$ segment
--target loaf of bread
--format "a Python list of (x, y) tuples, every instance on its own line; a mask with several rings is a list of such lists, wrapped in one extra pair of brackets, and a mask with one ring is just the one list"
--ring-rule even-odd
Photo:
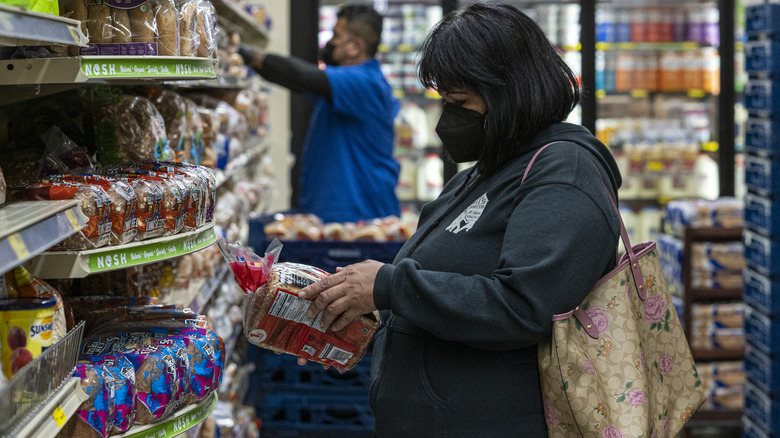
[(132, 35), (131, 26), (128, 9), (112, 8), (112, 13), (113, 19), (112, 28), (113, 34), (112, 39), (112, 43), (117, 44), (132, 43)]
[(107, 4), (103, 3), (98, 4), (92, 0), (87, 4), (87, 24), (88, 36), (90, 43), (97, 44), (107, 44), (112, 42), (113, 36), (113, 17), (111, 8)]
[[(76, 20), (80, 22), (80, 26), (83, 34), (88, 37), (88, 31), (87, 24), (88, 16), (86, 2), (85, 0), (59, 0), (59, 11), (60, 16)], [(78, 56), (79, 46), (72, 45), (68, 47), (68, 54), (71, 56)]]
[(196, 54), (196, 48), (199, 43), (197, 29), (197, 0), (189, 0), (177, 5), (179, 12), (179, 30), (180, 52), (180, 56), (194, 57)]
[(199, 41), (197, 48), (197, 57), (216, 57), (217, 47), (215, 35), (216, 31), (214, 16), (216, 16), (213, 5), (209, 2), (200, 0), (198, 4), (197, 23), (197, 33)]
[(249, 342), (277, 353), (286, 353), (324, 364), (347, 370), (355, 366), (363, 356), (369, 343), (379, 324), (379, 317), (377, 312), (360, 316), (338, 331), (320, 325), (321, 314), (311, 319), (305, 315), (311, 303), (297, 296), (299, 290), (330, 275), (320, 269), (306, 265), (290, 263), (277, 263), (271, 269), (267, 283), (252, 294), (244, 315), (244, 331)]
[(132, 42), (137, 43), (154, 43), (157, 32), (154, 11), (150, 1), (148, 1), (128, 11), (132, 38)]
[(79, 363), (73, 375), (81, 379), (81, 388), (87, 396), (86, 400), (80, 404), (75, 413), (60, 431), (57, 438), (74, 437), (83, 438), (106, 437), (112, 432), (115, 406), (114, 399), (110, 396), (114, 388), (114, 380), (110, 373), (101, 365), (95, 365), (88, 363)]
[(110, 374), (113, 379), (114, 383), (113, 395), (114, 413), (112, 420), (113, 424), (112, 434), (116, 434), (125, 432), (134, 424), (136, 413), (136, 397), (137, 395), (135, 370), (129, 360), (125, 357), (113, 355), (106, 355), (104, 356), (89, 356), (81, 359), (95, 365), (100, 365)]
[(179, 39), (178, 14), (176, 8), (171, 0), (156, 0), (154, 10), (157, 33), (154, 41), (158, 43), (158, 55), (163, 56), (179, 56)]

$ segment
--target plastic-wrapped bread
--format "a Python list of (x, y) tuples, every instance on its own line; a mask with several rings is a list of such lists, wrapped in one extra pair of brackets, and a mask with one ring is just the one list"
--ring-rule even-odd
[(379, 316), (377, 312), (360, 316), (338, 331), (320, 325), (321, 313), (313, 318), (306, 317), (306, 313), (311, 302), (297, 297), (300, 289), (330, 275), (320, 269), (306, 265), (290, 263), (277, 263), (271, 269), (267, 282), (252, 295), (244, 314), (244, 331), (249, 342), (277, 353), (288, 353), (313, 361), (347, 370), (355, 366), (365, 354), (368, 345), (379, 324)]
[(153, 43), (157, 34), (157, 30), (155, 20), (154, 11), (150, 1), (148, 1), (138, 6), (130, 9), (128, 12), (130, 22), (130, 26), (132, 38), (132, 42), (137, 43)]
[(113, 22), (113, 32), (112, 43), (117, 44), (132, 43), (132, 34), (129, 14), (127, 9), (112, 8)]
[(115, 405), (111, 394), (114, 388), (114, 378), (103, 366), (86, 363), (78, 364), (73, 375), (81, 379), (81, 388), (87, 396), (86, 400), (80, 404), (75, 413), (60, 431), (57, 436), (62, 438), (69, 437), (91, 437), (107, 437), (112, 432)]
[(179, 10), (179, 30), (180, 56), (192, 57), (196, 56), (196, 52), (199, 41), (199, 37), (197, 31), (197, 10), (198, 12), (197, 0), (190, 0), (176, 5)]
[(99, 158), (104, 165), (137, 161), (165, 160), (171, 158), (170, 151), (163, 118), (155, 106), (146, 98), (135, 96), (120, 96), (112, 96), (109, 102), (99, 106), (96, 110), (94, 116), (96, 128), (96, 139)]
[(170, 148), (176, 161), (184, 161), (184, 144), (187, 131), (187, 120), (186, 116), (187, 106), (182, 96), (175, 92), (168, 90), (157, 89), (149, 92), (148, 98), (155, 106), (163, 117), (165, 124), (166, 132)]
[(213, 5), (208, 1), (198, 1), (197, 24), (197, 33), (199, 41), (196, 52), (198, 57), (216, 57), (217, 45), (215, 36), (216, 30), (216, 24), (214, 18), (216, 15)]
[(94, 0), (90, 0), (87, 5), (87, 27), (90, 44), (107, 44), (112, 42), (113, 36), (113, 17), (111, 8), (107, 4), (103, 3), (98, 4)]
[(110, 196), (99, 186), (64, 181), (53, 183), (35, 183), (22, 190), (22, 197), (26, 199), (47, 200), (53, 200), (74, 199), (80, 201), (81, 210), (88, 219), (87, 226), (79, 232), (63, 240), (57, 247), (58, 249), (75, 250), (83, 250), (92, 249), (104, 246), (110, 242), (112, 226), (110, 218), (112, 200)]
[(162, 202), (163, 194), (161, 186), (141, 178), (136, 178), (127, 180), (135, 192), (137, 201), (136, 213), (137, 229), (136, 240), (141, 240), (158, 237), (162, 234), (164, 227), (164, 220), (161, 215), (162, 213)]
[[(60, 16), (80, 21), (80, 25), (82, 32), (85, 36), (89, 37), (87, 25), (88, 15), (86, 1), (84, 0), (60, 0), (59, 3)], [(72, 45), (68, 47), (68, 54), (71, 56), (77, 56), (79, 51), (79, 46)]]
[(179, 56), (179, 32), (178, 13), (172, 0), (156, 0), (154, 8), (155, 20), (157, 31), (155, 41), (158, 45), (157, 49), (159, 56)]
[(111, 434), (117, 434), (126, 432), (134, 423), (136, 414), (136, 397), (137, 395), (135, 370), (129, 360), (125, 357), (113, 355), (107, 355), (105, 356), (89, 356), (82, 358), (82, 362), (88, 363), (101, 366), (110, 374), (114, 382), (113, 396), (114, 412), (112, 420), (113, 426)]

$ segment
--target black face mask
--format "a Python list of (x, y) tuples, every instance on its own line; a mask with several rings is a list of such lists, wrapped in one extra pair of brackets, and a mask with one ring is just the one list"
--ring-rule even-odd
[(485, 116), (477, 112), (453, 104), (445, 103), (443, 111), (435, 130), (442, 141), (445, 150), (456, 163), (475, 161), (479, 159), (484, 148), (485, 126)]
[(337, 66), (338, 64), (333, 58), (333, 54), (335, 47), (331, 42), (327, 42), (325, 46), (320, 49), (319, 57), (326, 65), (333, 66)]

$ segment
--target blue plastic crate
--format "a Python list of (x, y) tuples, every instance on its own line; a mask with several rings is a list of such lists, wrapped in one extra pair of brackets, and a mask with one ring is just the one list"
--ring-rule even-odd
[(780, 317), (780, 282), (773, 281), (768, 277), (761, 274), (747, 267), (743, 272), (744, 283), (743, 294), (743, 298), (744, 302), (774, 319)]
[(745, 246), (745, 259), (747, 266), (766, 276), (768, 276), (773, 279), (777, 278), (780, 273), (780, 244), (751, 230), (745, 230), (743, 234), (743, 239)]
[(768, 432), (764, 430), (760, 427), (752, 420), (748, 416), (743, 416), (742, 421), (742, 436), (746, 438), (776, 438), (778, 434)]
[(745, 349), (744, 362), (746, 377), (766, 390), (771, 394), (780, 394), (780, 359), (773, 357), (748, 343)]
[(749, 6), (745, 8), (745, 21), (746, 32), (753, 34), (780, 31), (780, 5), (776, 4), (761, 4), (759, 5)]
[(745, 224), (747, 228), (767, 237), (780, 237), (780, 200), (774, 202), (772, 199), (753, 193), (746, 193), (744, 200), (745, 208)]
[(780, 113), (780, 82), (769, 79), (749, 79), (745, 86), (745, 106), (747, 110), (764, 116), (771, 116)]
[(265, 437), (269, 435), (278, 436), (303, 437), (322, 436), (345, 437), (371, 437), (373, 433), (374, 420), (369, 407), (367, 394), (362, 397), (331, 396), (288, 393), (268, 394), (264, 399), (260, 411), (260, 416), (262, 421), (261, 436)]
[(320, 394), (327, 393), (333, 395), (355, 395), (368, 394), (370, 383), (370, 372), (371, 360), (370, 355), (365, 355), (354, 368), (343, 373), (332, 367), (325, 369), (319, 364), (310, 362), (303, 366), (298, 365), (296, 357), (289, 355), (278, 355), (269, 351), (265, 351), (255, 359), (256, 368), (259, 373), (259, 389), (265, 393), (286, 392), (297, 392), (303, 394)]
[(768, 157), (763, 157), (751, 155), (746, 155), (745, 160), (745, 182), (748, 189), (753, 192), (760, 195), (775, 199), (780, 191), (780, 161), (775, 161)]
[(767, 315), (750, 306), (745, 306), (745, 340), (753, 346), (767, 354), (780, 351), (780, 321), (771, 318)]
[(776, 36), (771, 38), (763, 38), (746, 42), (744, 46), (745, 50), (745, 68), (748, 73), (755, 74), (763, 74), (761, 73), (771, 74), (780, 73), (780, 43)]
[(775, 157), (780, 156), (780, 122), (772, 119), (753, 117), (748, 117), (745, 128), (745, 142), (748, 151), (759, 154), (766, 154)]
[(745, 398), (744, 405), (744, 413), (759, 427), (764, 430), (780, 430), (780, 402), (774, 399), (766, 392), (754, 384), (750, 381), (746, 381), (744, 387)]

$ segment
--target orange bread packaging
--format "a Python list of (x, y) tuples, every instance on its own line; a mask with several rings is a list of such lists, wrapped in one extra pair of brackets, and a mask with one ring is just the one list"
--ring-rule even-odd
[(344, 372), (354, 367), (364, 355), (373, 336), (379, 325), (379, 316), (377, 312), (359, 316), (339, 331), (320, 325), (322, 313), (310, 318), (306, 314), (311, 302), (297, 296), (301, 289), (331, 274), (312, 266), (294, 263), (277, 263), (282, 246), (276, 238), (268, 248), (264, 257), (259, 257), (251, 251), (239, 245), (218, 241), (218, 245), (229, 264), (237, 282), (250, 297), (244, 316), (244, 333), (250, 343), (278, 353), (287, 353), (326, 365), (333, 366)]

